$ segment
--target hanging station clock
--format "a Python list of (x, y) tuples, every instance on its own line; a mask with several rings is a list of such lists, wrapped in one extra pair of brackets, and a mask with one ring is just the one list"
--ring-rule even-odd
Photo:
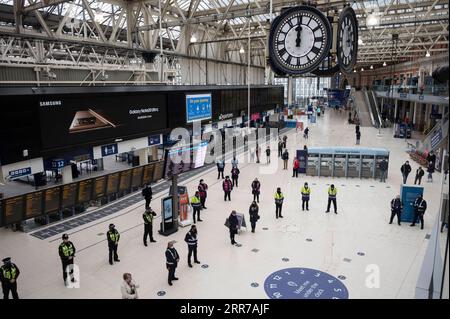
[(331, 27), (328, 20), (318, 9), (308, 6), (298, 6), (284, 10), (272, 23), (269, 38), (269, 61), (275, 73), (289, 75), (301, 75), (312, 71), (317, 68), (329, 52), (331, 44)]
[(348, 6), (344, 8), (340, 14), (338, 24), (337, 52), (338, 62), (342, 72), (347, 73), (352, 72), (357, 60), (358, 42), (358, 24), (355, 12), (351, 7)]

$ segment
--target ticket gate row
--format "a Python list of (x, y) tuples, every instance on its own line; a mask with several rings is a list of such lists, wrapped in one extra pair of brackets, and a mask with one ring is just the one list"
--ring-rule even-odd
[(312, 176), (365, 178), (376, 178), (380, 177), (380, 162), (384, 159), (389, 162), (389, 151), (384, 149), (335, 148), (311, 148), (308, 150), (307, 171), (307, 175)]

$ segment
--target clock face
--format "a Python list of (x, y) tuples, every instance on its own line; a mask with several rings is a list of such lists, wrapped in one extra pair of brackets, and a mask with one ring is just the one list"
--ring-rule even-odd
[(349, 299), (349, 294), (347, 288), (340, 280), (329, 274), (318, 270), (307, 268), (287, 268), (275, 272), (268, 276), (265, 281), (264, 286), (265, 291), (269, 298), (274, 299)]
[(339, 17), (338, 28), (338, 40), (337, 38), (338, 45), (337, 49), (338, 57), (338, 63), (340, 67), (343, 72), (348, 73), (352, 72), (353, 68), (356, 63), (357, 59), (358, 41), (358, 26), (356, 16), (354, 10), (350, 7), (345, 7), (341, 13)]
[(331, 28), (328, 19), (319, 11), (313, 7), (303, 6), (288, 9), (273, 21), (271, 28), (269, 39), (269, 51), (271, 64), (275, 72), (280, 73), (296, 75), (304, 74), (313, 70), (317, 67), (328, 54), (331, 43)]

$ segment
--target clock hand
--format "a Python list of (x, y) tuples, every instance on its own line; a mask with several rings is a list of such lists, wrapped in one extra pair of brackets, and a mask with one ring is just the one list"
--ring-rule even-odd
[(295, 30), (297, 31), (296, 46), (296, 47), (300, 47), (301, 39), (301, 33), (302, 29), (301, 25), (298, 25)]

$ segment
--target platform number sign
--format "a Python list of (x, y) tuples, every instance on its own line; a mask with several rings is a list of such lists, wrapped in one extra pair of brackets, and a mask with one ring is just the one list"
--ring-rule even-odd
[(264, 286), (265, 291), (269, 298), (274, 299), (348, 299), (349, 295), (348, 291), (344, 284), (337, 278), (327, 273), (318, 270), (306, 268), (286, 268), (275, 272), (268, 276), (265, 281)]

